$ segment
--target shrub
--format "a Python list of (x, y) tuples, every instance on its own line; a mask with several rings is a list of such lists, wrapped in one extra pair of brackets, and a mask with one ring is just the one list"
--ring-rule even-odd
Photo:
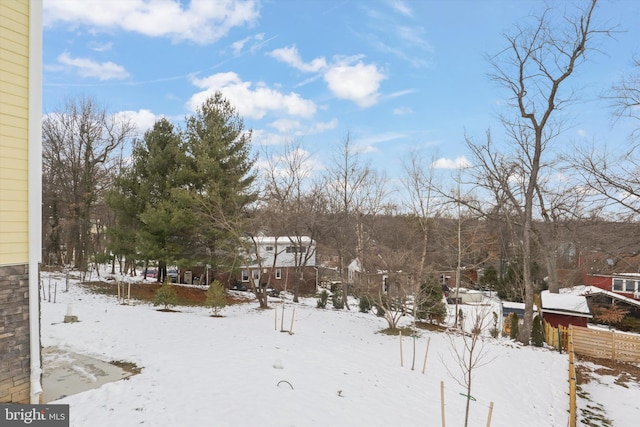
[(363, 313), (367, 313), (371, 310), (372, 306), (372, 302), (370, 297), (366, 295), (365, 295), (360, 298), (359, 303), (359, 311)]
[(177, 305), (177, 293), (171, 284), (166, 281), (156, 292), (154, 299), (154, 306), (163, 305), (165, 310), (170, 309), (168, 308)]
[(215, 279), (210, 285), (206, 293), (206, 305), (211, 308), (214, 316), (219, 316), (219, 311), (227, 305), (227, 300), (226, 291), (222, 283)]
[(415, 299), (415, 315), (417, 320), (427, 320), (433, 323), (433, 322), (442, 323), (442, 322), (446, 316), (446, 306), (443, 302), (443, 297), (442, 286), (434, 275), (432, 273), (420, 286), (420, 288)]
[(509, 323), (510, 327), (509, 336), (510, 338), (515, 340), (518, 338), (519, 328), (519, 320), (517, 315), (514, 311), (509, 316)]
[(533, 319), (531, 334), (531, 342), (534, 346), (538, 347), (542, 347), (544, 342), (542, 327), (542, 324), (539, 316), (535, 316)]
[(317, 300), (317, 308), (321, 308), (322, 309), (326, 308), (327, 303), (329, 295), (327, 291), (328, 290), (323, 290), (319, 295), (318, 299)]
[(332, 304), (334, 309), (343, 309), (344, 307), (344, 299), (341, 291), (337, 291), (332, 294)]

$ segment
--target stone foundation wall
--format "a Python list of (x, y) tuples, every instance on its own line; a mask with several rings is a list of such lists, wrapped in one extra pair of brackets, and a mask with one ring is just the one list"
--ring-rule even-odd
[(29, 306), (29, 283), (28, 264), (0, 267), (0, 403), (30, 403), (30, 349)]

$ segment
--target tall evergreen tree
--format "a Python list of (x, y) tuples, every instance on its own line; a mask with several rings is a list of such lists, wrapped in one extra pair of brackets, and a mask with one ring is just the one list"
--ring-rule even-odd
[(180, 187), (179, 172), (183, 167), (185, 156), (179, 134), (168, 120), (160, 119), (145, 134), (142, 140), (136, 141), (132, 154), (132, 164), (116, 179), (116, 189), (109, 194), (108, 203), (116, 213), (118, 225), (111, 230), (114, 252), (130, 258), (134, 253), (147, 260), (151, 259), (159, 261), (161, 267), (158, 276), (158, 281), (163, 282), (166, 275), (166, 263), (176, 261), (180, 252), (179, 236), (187, 226), (188, 222), (183, 220), (173, 194), (176, 187)]
[(191, 236), (191, 258), (216, 264), (220, 267), (229, 266), (228, 255), (236, 255), (243, 229), (243, 221), (246, 217), (246, 207), (257, 198), (252, 186), (256, 177), (252, 170), (255, 160), (250, 152), (251, 130), (245, 130), (243, 121), (229, 101), (218, 92), (206, 100), (194, 114), (186, 119), (186, 127), (183, 135), (187, 154), (187, 163), (181, 178), (186, 184), (179, 192), (182, 203), (188, 204), (195, 216)]
[[(227, 266), (226, 255), (236, 255), (242, 230), (245, 207), (256, 198), (251, 188), (255, 177), (252, 171), (254, 161), (250, 154), (251, 132), (244, 129), (243, 122), (232, 105), (218, 93), (211, 97), (191, 116), (187, 117), (184, 131), (180, 132), (166, 119), (159, 120), (134, 147), (131, 166), (118, 180), (117, 190), (110, 195), (110, 205), (117, 213), (119, 225), (112, 233), (120, 235), (121, 250), (127, 249), (147, 260), (159, 260), (160, 266), (159, 281), (163, 281), (166, 273), (166, 262), (186, 266), (198, 262)], [(135, 252), (131, 246), (130, 232), (135, 234)]]

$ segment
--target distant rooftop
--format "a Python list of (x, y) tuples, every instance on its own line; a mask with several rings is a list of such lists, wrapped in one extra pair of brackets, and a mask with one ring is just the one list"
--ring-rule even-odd
[(586, 315), (590, 316), (591, 314), (586, 298), (581, 295), (551, 293), (546, 290), (541, 292), (540, 296), (541, 298), (541, 303), (543, 312), (570, 313)]

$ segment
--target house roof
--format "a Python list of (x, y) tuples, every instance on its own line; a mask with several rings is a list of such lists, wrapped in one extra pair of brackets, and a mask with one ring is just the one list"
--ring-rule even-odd
[(583, 317), (592, 317), (586, 298), (582, 295), (578, 295), (562, 293), (552, 293), (547, 290), (540, 293), (542, 313), (547, 313), (562, 314)]
[(637, 307), (640, 307), (640, 300), (636, 300), (620, 294), (610, 291), (594, 286), (577, 286), (575, 287), (562, 289), (561, 292), (569, 294), (578, 295), (582, 295), (587, 297), (591, 295), (601, 294)]
[[(299, 243), (314, 244), (315, 242), (308, 236), (268, 236), (261, 235), (253, 237), (259, 244), (291, 244), (291, 242)], [(250, 240), (252, 239), (247, 237), (246, 240)]]

